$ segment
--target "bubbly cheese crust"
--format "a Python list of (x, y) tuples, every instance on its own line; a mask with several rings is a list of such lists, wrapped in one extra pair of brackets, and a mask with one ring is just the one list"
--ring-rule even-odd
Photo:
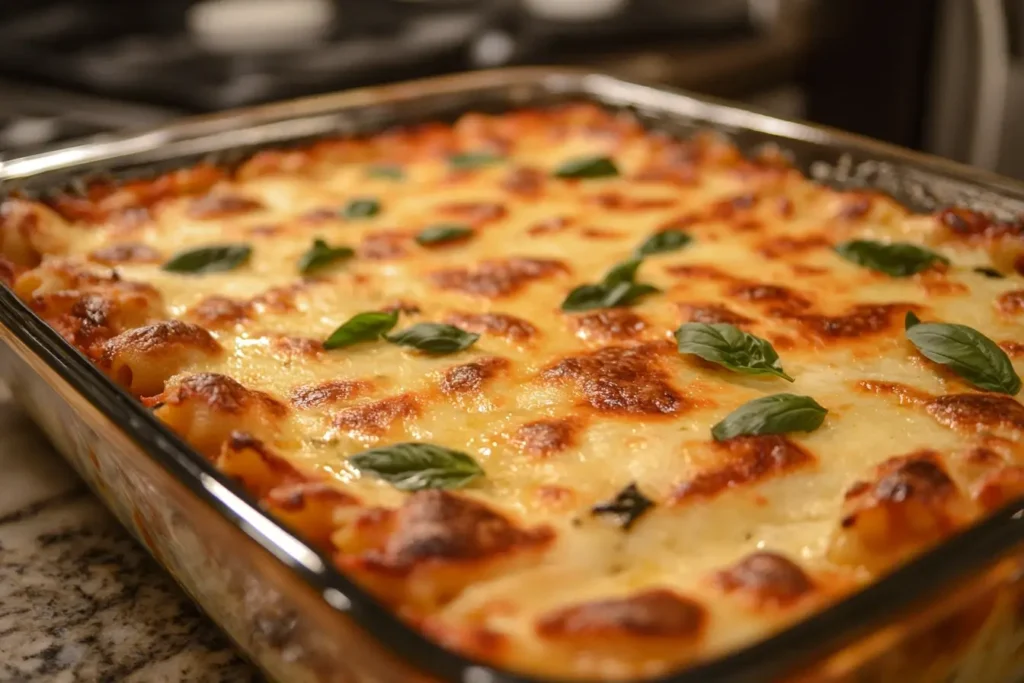
[[(357, 140), (328, 140), (300, 150), (264, 151), (233, 172), (202, 165), (149, 181), (94, 186), (83, 196), (62, 196), (46, 203), (14, 198), (0, 206), (0, 277), (72, 343), (211, 460), (415, 626), (447, 647), (501, 666), (539, 674), (610, 679), (656, 675), (751, 643), (836, 599), (1024, 491), (1024, 408), (1019, 397), (982, 393), (917, 353), (903, 335), (904, 313), (972, 326), (1000, 344), (1024, 374), (1024, 229), (962, 209), (917, 216), (881, 194), (836, 192), (810, 182), (777, 157), (743, 158), (731, 144), (711, 137), (682, 141), (646, 131), (629, 117), (582, 104), (498, 115), (468, 114), (453, 125), (429, 124)], [(469, 453), (487, 473), (463, 490), (405, 492), (353, 468), (347, 458), (368, 448), (408, 441), (429, 442)], [(737, 374), (676, 351), (672, 332), (685, 321), (732, 323), (771, 342), (794, 380)], [(321, 341), (357, 312), (399, 310), (400, 325), (443, 321), (482, 336), (469, 350), (436, 357), (380, 341), (327, 352)], [(672, 227), (694, 238), (684, 249), (645, 258), (637, 278), (662, 290), (629, 307), (565, 313), (559, 305), (573, 286), (596, 281), (652, 234)], [(750, 399), (782, 392), (811, 396), (830, 411), (822, 427), (810, 433), (712, 440), (710, 427)], [(951, 260), (913, 276), (896, 278), (846, 262), (831, 247), (852, 238), (918, 242)], [(181, 250), (225, 243), (250, 244), (250, 262), (227, 272), (181, 275), (159, 267)], [(626, 530), (615, 516), (590, 513), (632, 483), (655, 505)], [(621, 171), (617, 177), (566, 180), (551, 173), (561, 162), (587, 155), (608, 155)], [(296, 264), (316, 238), (355, 249), (355, 256), (303, 277)], [(414, 236), (439, 222), (472, 228), (468, 239), (422, 246)], [(340, 209), (357, 197), (377, 199), (379, 214), (347, 219)], [(483, 152), (499, 159), (473, 167), (453, 167), (451, 154)]]

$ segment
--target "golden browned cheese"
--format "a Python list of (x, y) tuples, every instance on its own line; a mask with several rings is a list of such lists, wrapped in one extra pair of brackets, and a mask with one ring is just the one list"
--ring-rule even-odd
[[(1020, 398), (981, 392), (918, 354), (904, 337), (904, 314), (973, 326), (1005, 349), (1018, 373), (1024, 373), (1024, 228), (959, 208), (918, 216), (878, 193), (844, 193), (816, 185), (775, 158), (746, 159), (725, 141), (706, 136), (683, 142), (643, 130), (635, 120), (584, 104), (403, 128), (365, 139), (322, 141), (302, 150), (262, 152), (235, 171), (202, 165), (148, 181), (92, 186), (86, 193), (41, 203), (13, 198), (0, 207), (0, 280), (226, 473), (241, 480), (265, 505), (432, 639), (495, 664), (533, 673), (612, 679), (663, 673), (749, 644), (846, 594), (1024, 491), (1024, 408)], [(486, 473), (462, 490), (405, 492), (354, 468), (348, 458), (368, 448), (409, 441), (428, 442), (469, 453)], [(687, 322), (730, 323), (771, 341), (794, 380), (737, 374), (677, 351), (671, 332)], [(321, 344), (340, 323), (363, 311), (398, 311), (400, 329), (419, 322), (444, 322), (481, 336), (475, 346), (451, 355), (432, 356), (380, 340), (328, 351)], [(564, 313), (559, 305), (574, 286), (595, 282), (654, 233), (680, 229), (693, 239), (682, 249), (646, 257), (636, 278), (661, 290), (628, 307)], [(811, 396), (830, 411), (817, 431), (713, 441), (710, 427), (750, 399), (784, 391)], [(950, 260), (915, 276), (896, 278), (846, 262), (831, 247), (851, 239), (914, 242)], [(252, 259), (234, 270), (191, 275), (165, 271), (159, 266), (181, 250), (228, 243), (247, 243)], [(621, 171), (615, 178), (565, 179), (551, 173), (563, 161), (589, 155), (608, 155)], [(591, 513), (632, 484), (654, 504), (627, 529), (616, 515)], [(297, 264), (316, 238), (355, 254), (304, 276)], [(442, 222), (471, 230), (448, 243), (420, 244), (416, 235)], [(497, 159), (475, 167), (453, 167), (449, 155), (484, 152)], [(353, 199), (376, 199), (380, 212), (355, 218), (343, 210)]]

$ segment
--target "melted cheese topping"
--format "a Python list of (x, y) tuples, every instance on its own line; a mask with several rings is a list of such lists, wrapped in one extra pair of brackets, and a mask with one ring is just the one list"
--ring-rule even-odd
[[(203, 168), (173, 179), (171, 190), (155, 184), (98, 190), (89, 200), (62, 199), (48, 208), (9, 201), (2, 245), (17, 291), (128, 388), (152, 398), (163, 418), (338, 559), (339, 564), (441, 643), (498, 664), (538, 673), (609, 678), (657, 674), (748, 644), (855, 588), (1021, 490), (1024, 428), (1020, 399), (980, 393), (951, 373), (923, 359), (903, 336), (904, 313), (972, 326), (1001, 344), (1024, 374), (1024, 279), (1012, 269), (1024, 250), (1022, 230), (964, 211), (915, 216), (883, 195), (837, 192), (814, 184), (774, 159), (745, 160), (725, 142), (705, 138), (682, 142), (647, 133), (631, 120), (582, 105), (549, 111), (466, 117), (453, 127), (431, 125), (365, 140), (322, 143), (309, 150), (260, 154), (232, 177)], [(405, 441), (431, 442), (472, 454), (487, 475), (458, 493), (411, 495), (354, 469), (346, 458), (367, 448)], [(419, 321), (449, 322), (483, 335), (469, 351), (434, 357), (381, 341), (325, 352), (318, 343), (357, 312), (401, 309), (400, 329)], [(737, 374), (676, 352), (672, 331), (688, 321), (731, 322), (772, 342), (794, 381)], [(558, 307), (572, 287), (597, 280), (653, 233), (672, 226), (694, 237), (686, 248), (646, 258), (637, 278), (662, 290), (629, 307), (567, 314)], [(811, 396), (830, 411), (816, 432), (713, 442), (710, 427), (750, 399), (782, 392)], [(852, 238), (920, 242), (949, 258), (952, 265), (897, 279), (844, 261), (830, 247)], [(228, 272), (194, 275), (163, 272), (159, 264), (181, 250), (225, 243), (251, 244), (251, 262)], [(626, 532), (613, 516), (590, 513), (631, 483), (656, 504)], [(110, 293), (126, 283), (148, 284), (161, 302), (127, 324), (114, 321)], [(563, 160), (607, 154), (621, 170), (618, 177), (572, 180), (550, 175)], [(317, 237), (358, 253), (304, 279), (295, 265)], [(412, 239), (420, 230), (444, 221), (474, 228), (469, 240), (423, 247)], [(77, 302), (94, 289), (107, 307), (99, 322), (60, 305), (52, 291), (74, 291)], [(447, 155), (484, 149), (502, 158), (476, 169), (452, 169)], [(376, 198), (382, 210), (370, 218), (346, 219), (340, 211), (350, 200)], [(114, 335), (166, 318), (199, 326), (141, 332), (130, 342)], [(180, 408), (198, 395), (212, 415), (180, 417)], [(402, 168), (399, 180), (369, 172), (384, 162)], [(295, 497), (296, 484), (313, 481), (321, 493)], [(199, 372), (228, 376), (242, 387), (207, 378), (189, 383)], [(1006, 274), (997, 280), (973, 269), (994, 263)], [(190, 349), (184, 356), (162, 350), (176, 343)], [(63, 274), (46, 290), (47, 268)]]

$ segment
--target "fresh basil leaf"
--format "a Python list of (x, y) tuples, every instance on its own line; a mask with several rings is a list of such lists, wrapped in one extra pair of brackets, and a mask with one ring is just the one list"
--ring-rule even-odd
[(399, 345), (412, 347), (429, 354), (440, 355), (448, 354), (466, 349), (473, 345), (479, 338), (479, 334), (467, 332), (455, 326), (437, 323), (418, 323), (404, 330), (385, 336), (389, 342)]
[(717, 323), (712, 324), (698, 323), (688, 323), (681, 326), (675, 333), (679, 352), (683, 354), (692, 354), (710, 362), (716, 363), (736, 372), (753, 375), (766, 374), (774, 375), (790, 381), (795, 381), (782, 368), (778, 354), (768, 341), (746, 332), (731, 324)]
[(585, 284), (572, 289), (561, 305), (561, 309), (567, 311), (582, 311), (603, 308), (624, 307), (630, 305), (646, 295), (659, 292), (658, 288), (648, 284), (635, 282), (636, 273), (642, 263), (642, 259), (634, 259), (616, 265), (606, 274), (600, 284)]
[(503, 156), (489, 152), (465, 152), (467, 153), (454, 154), (448, 158), (448, 162), (451, 168), (456, 169), (471, 169), (494, 164), (503, 160)]
[(484, 475), (484, 471), (471, 456), (463, 452), (431, 444), (410, 442), (396, 444), (364, 451), (349, 458), (349, 463), (361, 472), (374, 474), (399, 489), (407, 491), (416, 491), (426, 489), (452, 489), (463, 488), (477, 478)]
[(451, 223), (444, 223), (431, 226), (420, 232), (415, 238), (416, 242), (424, 246), (444, 243), (461, 240), (465, 239), (473, 235), (474, 231), (466, 225)]
[(626, 307), (631, 305), (643, 297), (652, 294), (658, 293), (661, 291), (652, 285), (644, 283), (639, 283), (623, 282), (609, 289), (606, 288), (606, 294), (603, 307), (609, 308), (622, 307)]
[(615, 176), (619, 175), (618, 169), (613, 160), (606, 156), (586, 156), (567, 160), (557, 167), (552, 174), (559, 178), (595, 178)]
[(994, 279), (1004, 279), (1005, 275), (998, 270), (990, 267), (975, 267), (973, 271), (986, 277)]
[(657, 254), (666, 253), (678, 250), (689, 244), (693, 240), (692, 236), (682, 230), (674, 229), (667, 229), (653, 234), (636, 249), (635, 253), (638, 257), (642, 257)]
[(380, 211), (380, 203), (376, 198), (370, 197), (353, 198), (342, 210), (342, 217), (349, 219), (353, 219), (368, 218), (377, 215)]
[(741, 406), (712, 428), (712, 436), (718, 442), (746, 435), (783, 434), (798, 431), (808, 432), (817, 429), (822, 423), (828, 411), (810, 397), (781, 393), (753, 400)]
[(962, 378), (981, 389), (1015, 396), (1021, 389), (1022, 383), (1006, 353), (994, 342), (979, 331), (965, 325), (941, 323), (922, 323), (912, 312), (906, 315), (906, 335), (923, 356), (950, 369)]
[(618, 264), (606, 273), (602, 281), (602, 285), (608, 288), (612, 288), (623, 283), (630, 283), (635, 282), (636, 274), (639, 268), (642, 263), (642, 259), (636, 258)]
[(368, 177), (381, 179), (398, 180), (404, 179), (405, 175), (404, 171), (401, 166), (391, 165), (373, 165), (367, 171)]
[(607, 297), (608, 291), (603, 285), (585, 284), (577, 287), (570, 291), (564, 300), (561, 305), (561, 309), (567, 311), (582, 311), (605, 307), (604, 302)]
[(912, 311), (907, 311), (905, 318), (905, 330), (909, 330), (913, 327), (921, 323), (919, 317)]
[(928, 269), (936, 263), (949, 264), (948, 259), (934, 252), (910, 243), (888, 243), (866, 240), (854, 240), (836, 245), (835, 250), (841, 257), (855, 264), (897, 277), (906, 277)]
[(312, 247), (301, 256), (298, 264), (300, 273), (305, 274), (324, 267), (336, 261), (351, 258), (355, 253), (353, 249), (346, 246), (335, 247), (329, 246), (323, 239), (315, 239)]
[(338, 327), (322, 344), (325, 349), (330, 350), (349, 346), (361, 342), (374, 341), (392, 329), (397, 323), (399, 315), (397, 310), (392, 312), (365, 312), (357, 314)]
[(591, 508), (591, 515), (612, 515), (617, 517), (621, 528), (627, 532), (635, 524), (637, 520), (652, 508), (656, 504), (640, 492), (635, 483), (630, 483), (610, 501), (598, 504)]
[(198, 248), (177, 253), (170, 260), (163, 264), (162, 269), (169, 272), (186, 273), (207, 273), (228, 271), (244, 265), (251, 258), (252, 248), (247, 244), (225, 244)]

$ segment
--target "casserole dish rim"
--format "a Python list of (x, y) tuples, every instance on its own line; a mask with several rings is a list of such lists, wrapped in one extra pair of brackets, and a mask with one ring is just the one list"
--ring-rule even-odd
[[(7, 184), (45, 185), (53, 176), (94, 172), (97, 166), (141, 166), (149, 171), (164, 161), (180, 167), (197, 155), (288, 144), (310, 137), (384, 129), (391, 122), (375, 127), (374, 110), (446, 95), (473, 98), (474, 93), (508, 90), (511, 107), (531, 106), (530, 89), (546, 95), (649, 110), (693, 124), (817, 150), (859, 155), (882, 164), (904, 164), (905, 168), (991, 195), (988, 199), (1024, 207), (1024, 184), (968, 167), (822, 127), (777, 118), (708, 98), (645, 85), (579, 69), (519, 68), (456, 75), (314, 97), (191, 119), (141, 133), (122, 135), (108, 141), (85, 143), (0, 163), (0, 194)], [(191, 493), (292, 569), (297, 580), (319, 593), (330, 605), (345, 612), (363, 629), (418, 668), (445, 680), (490, 681), (497, 683), (539, 683), (546, 680), (494, 667), (450, 651), (423, 636), (259, 507), (255, 500), (115, 385), (5, 287), (0, 287), (0, 323)], [(1013, 503), (845, 598), (752, 644), (673, 673), (642, 680), (663, 683), (742, 682), (784, 675), (813, 659), (831, 653), (880, 626), (889, 625), (907, 611), (955, 582), (981, 573), (1024, 541), (1024, 500)], [(812, 180), (841, 183), (848, 190), (859, 166), (853, 161), (844, 171), (837, 162), (832, 178), (826, 165), (807, 169)], [(344, 117), (361, 113), (369, 122)], [(929, 200), (926, 187), (921, 206)]]

